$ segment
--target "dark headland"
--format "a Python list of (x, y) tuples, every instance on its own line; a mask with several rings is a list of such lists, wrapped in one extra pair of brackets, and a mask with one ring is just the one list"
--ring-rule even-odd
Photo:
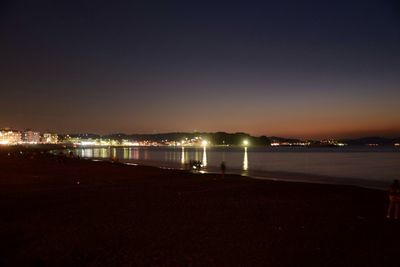
[(61, 158), (38, 152), (0, 149), (0, 266), (400, 266), (400, 222), (385, 219), (386, 195), (384, 191), (345, 186), (266, 181), (235, 176), (206, 175), (140, 166), (130, 166), (113, 163)]

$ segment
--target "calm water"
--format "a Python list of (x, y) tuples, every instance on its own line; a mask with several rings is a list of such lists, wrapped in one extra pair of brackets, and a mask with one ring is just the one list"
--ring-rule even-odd
[(225, 161), (228, 173), (233, 173), (258, 177), (330, 183), (351, 184), (383, 188), (395, 178), (400, 178), (400, 148), (392, 147), (379, 147), (375, 148), (365, 147), (354, 148), (350, 147), (336, 148), (272, 147), (209, 147), (205, 148), (157, 147), (125, 147), (123, 148), (77, 148), (75, 153), (85, 158), (108, 159), (115, 156), (121, 161), (162, 167), (185, 168), (190, 160), (198, 160), (203, 162), (204, 170), (208, 172), (218, 172), (221, 161)]

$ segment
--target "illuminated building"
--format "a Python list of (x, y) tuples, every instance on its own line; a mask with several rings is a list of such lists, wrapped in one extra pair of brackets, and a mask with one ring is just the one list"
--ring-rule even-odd
[(12, 145), (17, 144), (21, 142), (21, 134), (19, 131), (6, 128), (7, 129), (4, 129), (0, 130), (0, 144), (7, 145)]
[(26, 129), (22, 134), (22, 141), (25, 143), (36, 144), (40, 142), (40, 133), (38, 132), (33, 131), (29, 129)]
[(54, 133), (44, 133), (43, 136), (42, 143), (50, 144), (54, 144), (58, 143), (58, 135)]

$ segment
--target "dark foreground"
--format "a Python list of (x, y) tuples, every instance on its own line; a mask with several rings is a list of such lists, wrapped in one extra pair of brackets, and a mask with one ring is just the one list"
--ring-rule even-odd
[(8, 155), (2, 151), (0, 158), (0, 266), (216, 266), (400, 266), (400, 223), (385, 219), (386, 197), (385, 192), (344, 186), (273, 182), (230, 176), (223, 179), (217, 175), (204, 175), (146, 167), (125, 166), (117, 164), (68, 159), (62, 161), (46, 155)]

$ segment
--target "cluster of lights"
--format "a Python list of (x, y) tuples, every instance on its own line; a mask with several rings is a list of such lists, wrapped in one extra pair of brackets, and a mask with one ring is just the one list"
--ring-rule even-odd
[(0, 145), (6, 145), (29, 144), (40, 144), (38, 143), (47, 144), (54, 144), (58, 142), (58, 135), (53, 133), (45, 133), (42, 135), (38, 132), (30, 130), (26, 130), (22, 132), (17, 130), (5, 129), (0, 129)]
[(277, 146), (308, 146), (312, 144), (309, 142), (296, 142), (292, 143), (288, 142), (273, 142), (269, 145), (276, 147)]
[(158, 146), (165, 145), (165, 143), (160, 143), (153, 141), (139, 141), (123, 140), (103, 139), (99, 138), (99, 139), (86, 138), (76, 137), (71, 137), (67, 136), (64, 140), (63, 142), (72, 144), (76, 147), (77, 146), (88, 147), (92, 146), (93, 147), (97, 147), (118, 146), (126, 147), (145, 146)]
[(337, 146), (346, 146), (347, 144), (337, 141), (339, 140), (330, 139), (328, 140), (324, 140), (320, 141), (320, 143), (325, 144)]
[(66, 140), (67, 143), (71, 143), (76, 146), (144, 146), (148, 143), (144, 144), (134, 141), (123, 140), (120, 142), (116, 140), (112, 140), (94, 139), (88, 139), (74, 138), (70, 138)]
[(188, 146), (198, 146), (205, 147), (210, 145), (210, 143), (209, 141), (204, 139), (201, 137), (195, 137), (191, 139), (186, 138), (181, 140), (182, 141), (174, 141), (164, 142), (164, 144), (171, 146), (183, 146), (181, 147)]
[(13, 144), (17, 144), (22, 142), (21, 137), (21, 133), (18, 131), (8, 129), (4, 129), (0, 131), (0, 144), (5, 145)]
[(376, 147), (380, 145), (375, 143), (369, 143), (371, 144), (367, 144), (367, 146), (372, 147)]

